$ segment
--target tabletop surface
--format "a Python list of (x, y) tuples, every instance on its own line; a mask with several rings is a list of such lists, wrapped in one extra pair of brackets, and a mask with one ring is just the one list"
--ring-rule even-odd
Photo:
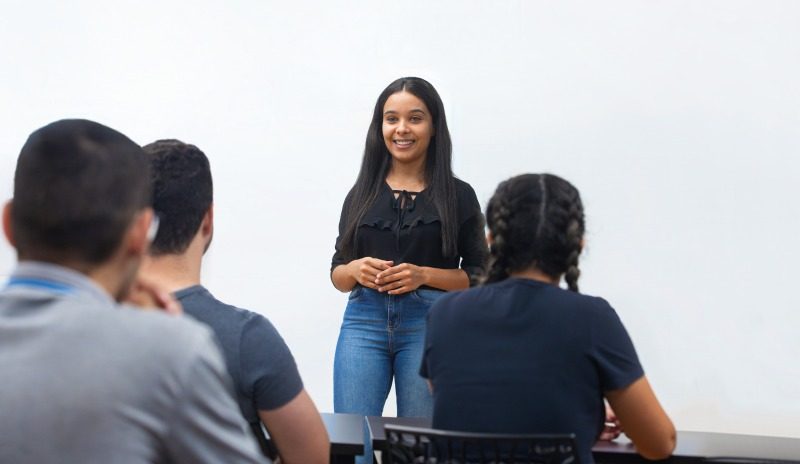
[[(364, 451), (364, 416), (360, 415), (350, 414), (321, 413), (322, 420), (328, 433), (331, 445), (331, 454), (340, 455), (361, 455)], [(268, 433), (262, 424), (262, 429), (269, 440)]]

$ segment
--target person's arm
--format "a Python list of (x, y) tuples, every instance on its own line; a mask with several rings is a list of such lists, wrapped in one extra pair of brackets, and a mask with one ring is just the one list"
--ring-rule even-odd
[(485, 222), (483, 214), (478, 210), (474, 215), (465, 221), (461, 226), (459, 230), (459, 238), (458, 245), (459, 253), (462, 258), (460, 266), (468, 276), (468, 280), (469, 286), (474, 286), (481, 283), (485, 274), (489, 258), (489, 247), (485, 232)]
[(673, 424), (661, 406), (645, 376), (643, 376), (627, 387), (606, 392), (606, 397), (616, 416), (624, 428), (626, 435), (631, 439), (639, 453), (646, 458), (654, 460), (664, 459), (670, 456), (676, 445), (676, 432)]
[(599, 441), (611, 441), (616, 439), (623, 431), (621, 424), (613, 410), (607, 403), (605, 409), (605, 418), (604, 427), (598, 438)]
[(240, 340), (240, 369), (244, 387), (258, 412), (259, 417), (267, 428), (284, 463), (294, 464), (317, 463), (328, 463), (330, 450), (327, 434), (318, 411), (304, 388), (297, 366), (289, 348), (276, 329), (268, 319), (259, 316), (251, 318), (243, 328)]
[(458, 196), (459, 212), (458, 253), (461, 258), (460, 266), (466, 273), (469, 279), (469, 286), (479, 285), (484, 279), (489, 259), (489, 247), (486, 235), (486, 221), (474, 189), (466, 183), (462, 183)]
[(338, 235), (335, 242), (335, 252), (332, 258), (330, 279), (335, 288), (342, 292), (350, 292), (356, 284), (371, 288), (376, 288), (375, 277), (381, 271), (390, 267), (392, 263), (388, 261), (367, 257), (359, 259), (352, 259), (351, 253), (344, 252), (347, 247), (343, 243), (352, 195), (352, 190), (346, 197), (343, 204), (338, 227)]
[(278, 408), (271, 410), (259, 410), (259, 414), (277, 448), (283, 464), (328, 464), (330, 455), (330, 444), (327, 432), (316, 407), (304, 388), (297, 396), (288, 403)]
[(633, 442), (640, 454), (649, 459), (663, 459), (670, 455), (675, 446), (676, 434), (672, 423), (660, 405), (644, 373), (630, 337), (616, 313), (606, 301), (599, 298), (593, 298), (595, 306), (590, 312), (591, 318), (590, 324), (592, 347), (591, 355), (600, 372), (601, 388), (626, 434)]

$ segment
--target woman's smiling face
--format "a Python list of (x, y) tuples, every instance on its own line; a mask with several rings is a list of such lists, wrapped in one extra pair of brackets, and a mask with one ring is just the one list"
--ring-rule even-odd
[(394, 161), (405, 163), (414, 162), (425, 159), (430, 141), (434, 131), (431, 114), (423, 101), (409, 92), (403, 91), (391, 94), (384, 105), (382, 129), (385, 144)]

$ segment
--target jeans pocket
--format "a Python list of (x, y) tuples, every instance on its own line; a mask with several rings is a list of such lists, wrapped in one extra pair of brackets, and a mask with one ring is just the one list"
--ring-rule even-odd
[(350, 301), (357, 299), (363, 292), (363, 287), (360, 285), (356, 284), (356, 285), (351, 291), (349, 294), (348, 299)]
[(433, 304), (439, 297), (446, 292), (440, 290), (426, 289), (417, 289), (411, 292), (413, 298), (429, 306)]

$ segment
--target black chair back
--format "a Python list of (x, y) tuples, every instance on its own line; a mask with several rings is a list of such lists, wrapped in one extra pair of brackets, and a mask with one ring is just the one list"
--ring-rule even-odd
[(267, 437), (264, 431), (265, 429), (260, 422), (250, 423), (251, 430), (256, 440), (263, 455), (273, 460), (276, 460), (278, 456), (277, 450), (272, 442)]
[(549, 435), (535, 434), (491, 434), (448, 431), (386, 424), (385, 428), (387, 448), (383, 451), (385, 464), (580, 464), (574, 434)]

